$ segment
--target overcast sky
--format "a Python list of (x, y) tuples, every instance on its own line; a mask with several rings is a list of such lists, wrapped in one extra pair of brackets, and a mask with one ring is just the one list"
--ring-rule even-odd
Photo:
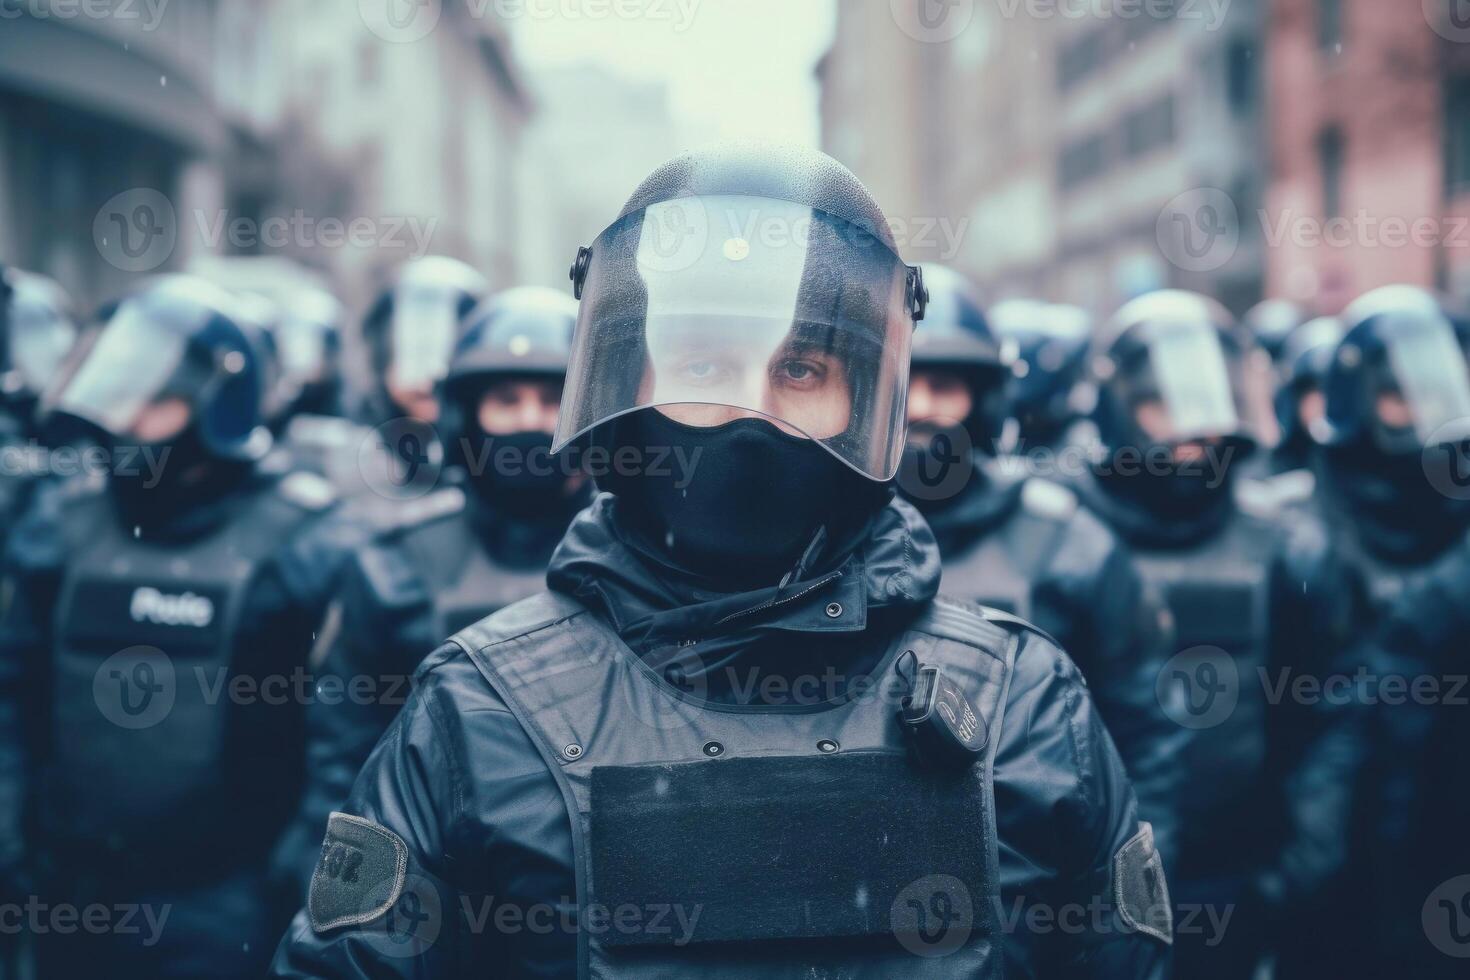
[(683, 119), (698, 120), (705, 131), (712, 125), (720, 137), (758, 136), (818, 145), (817, 85), (812, 70), (831, 42), (835, 14), (832, 0), (524, 0), (524, 14), (509, 18), (518, 54), (529, 71), (587, 60), (633, 78), (665, 80), (674, 112)]

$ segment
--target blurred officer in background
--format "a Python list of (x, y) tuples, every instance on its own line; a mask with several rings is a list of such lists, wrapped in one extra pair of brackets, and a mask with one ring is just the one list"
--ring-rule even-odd
[(1437, 688), (1427, 696), (1393, 697), (1387, 686), (1371, 691), (1373, 767), (1362, 805), (1371, 837), (1362, 843), (1374, 870), (1368, 893), (1383, 901), (1374, 919), (1387, 938), (1378, 945), (1386, 964), (1408, 976), (1449, 975), (1439, 936), (1470, 935), (1470, 907), (1449, 895), (1450, 909), (1428, 901), (1435, 886), (1463, 866), (1466, 802), (1459, 781), (1445, 775), (1462, 770), (1466, 713), (1449, 684), (1465, 671), (1464, 612), (1465, 540), (1470, 521), (1470, 381), (1465, 352), (1470, 348), (1470, 322), (1462, 311), (1419, 287), (1395, 286), (1373, 291), (1352, 303), (1342, 316), (1346, 331), (1327, 372), (1324, 473), (1318, 504), (1350, 565), (1358, 601), (1355, 634), (1372, 639), (1368, 666), (1374, 678), (1430, 678)]
[[(597, 479), (608, 491), (577, 517), (551, 561), (546, 591), (466, 629), (423, 662), (412, 695), (331, 821), (309, 899), (276, 956), (278, 977), (603, 976), (1000, 976), (1141, 977), (1162, 970), (1170, 935), (1167, 890), (1148, 826), (1140, 825), (1129, 781), (1074, 665), (1043, 636), (1015, 620), (937, 597), (938, 549), (919, 515), (891, 494), (904, 443), (909, 340), (925, 304), (921, 275), (898, 259), (883, 215), (851, 172), (814, 150), (735, 143), (681, 156), (653, 172), (573, 268), (581, 309), (557, 430), (558, 447), (588, 439), (614, 461)], [(1028, 929), (1027, 907), (1097, 909), (1074, 929)], [(746, 240), (736, 229), (762, 226), (794, 231)]]
[(1271, 469), (1277, 474), (1300, 470), (1315, 472), (1318, 461), (1318, 440), (1325, 433), (1325, 380), (1343, 331), (1342, 322), (1335, 317), (1321, 317), (1302, 324), (1288, 336), (1278, 360), (1279, 369), (1275, 405), (1280, 440), (1271, 452)]
[(76, 340), (77, 329), (68, 297), (56, 281), (0, 264), (0, 547), (12, 522), (26, 506), (39, 481), (51, 472), (48, 452), (42, 444), (36, 410), (38, 401)]
[(908, 441), (898, 482), (900, 491), (924, 516), (940, 545), (944, 593), (1019, 615), (1047, 631), (1076, 660), (1134, 782), (1143, 817), (1152, 823), (1157, 844), (1167, 863), (1174, 861), (1177, 795), (1183, 778), (1183, 749), (1190, 733), (1164, 712), (1153, 686), (1171, 646), (1159, 597), (1145, 587), (1124, 547), (1106, 525), (1078, 505), (1076, 494), (1061, 485), (1035, 476), (1015, 475), (994, 460), (996, 440), (1007, 413), (1006, 382), (1010, 375), (972, 286), (950, 268), (924, 267), (930, 300), (923, 323), (915, 330), (908, 402)]
[(1298, 328), (1309, 319), (1305, 311), (1296, 303), (1283, 299), (1267, 299), (1252, 307), (1243, 318), (1243, 326), (1254, 338), (1256, 343), (1269, 354), (1274, 363), (1281, 364), (1287, 341)]
[(1267, 679), (1278, 679), (1282, 670), (1326, 676), (1344, 655), (1346, 618), (1335, 604), (1341, 593), (1329, 587), (1333, 556), (1321, 529), (1243, 510), (1232, 493), (1233, 467), (1256, 443), (1269, 400), (1249, 379), (1251, 343), (1219, 305), (1196, 294), (1164, 290), (1129, 302), (1098, 337), (1089, 368), (1098, 393), (1093, 417), (1102, 443), (1091, 473), (1078, 483), (1083, 499), (1127, 541), (1147, 582), (1162, 591), (1172, 613), (1177, 651), (1158, 678), (1155, 690), (1181, 689), (1186, 701), (1175, 720), (1194, 731), (1185, 757), (1186, 781), (1179, 794), (1181, 841), (1174, 897), (1179, 905), (1234, 912), (1223, 941), (1213, 945), (1207, 930), (1180, 930), (1177, 967), (1180, 976), (1246, 978), (1273, 949), (1272, 930), (1290, 930), (1291, 917), (1317, 898), (1345, 861), (1351, 731), (1285, 699), (1268, 711)]
[(134, 908), (137, 928), (41, 932), (37, 956), (41, 977), (83, 977), (100, 969), (117, 978), (256, 976), (281, 919), (271, 894), (271, 850), (294, 809), (303, 776), (302, 672), (318, 621), (356, 531), (333, 515), (333, 493), (324, 482), (302, 473), (278, 479), (257, 468), (271, 442), (262, 422), (261, 364), (228, 296), (200, 279), (162, 277), (125, 299), (79, 347), (46, 401), (51, 415), (90, 429), (112, 457), (107, 478), (48, 484), (18, 525), (7, 548), (0, 626), (0, 801), (4, 807), (5, 853), (37, 856), (38, 893), (50, 906)]
[(358, 770), (407, 695), (407, 681), (424, 656), (446, 637), (499, 609), (544, 589), (546, 565), (573, 515), (589, 502), (591, 486), (581, 473), (568, 471), (566, 455), (552, 459), (550, 451), (576, 316), (576, 304), (568, 295), (526, 286), (493, 296), (470, 313), (440, 391), (439, 429), (448, 443), (454, 466), (446, 475), (457, 484), (400, 505), (394, 515), (397, 523), (355, 558), (336, 604), (322, 673), (343, 679), (372, 678), (380, 687), (378, 698), (314, 703), (308, 714), (311, 766), (297, 845), (303, 850), (303, 884), (313, 868), (329, 812), (343, 805)]
[(1086, 357), (1091, 329), (1087, 313), (1075, 307), (1054, 305), (1032, 300), (1012, 300), (994, 304), (988, 318), (1006, 353), (1013, 377), (1009, 394), (1009, 410), (1016, 429), (1003, 437), (1004, 448), (1018, 453), (1061, 445), (1077, 415), (1070, 399)]
[(345, 313), (341, 304), (331, 293), (315, 288), (303, 288), (292, 293), (283, 303), (283, 314), (277, 326), (277, 344), (282, 360), (285, 414), (288, 419), (307, 417), (333, 418), (342, 415), (342, 348), (341, 331)]

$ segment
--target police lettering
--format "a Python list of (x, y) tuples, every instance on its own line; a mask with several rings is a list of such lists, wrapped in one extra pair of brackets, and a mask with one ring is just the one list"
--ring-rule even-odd
[(129, 612), (134, 621), (173, 626), (207, 627), (213, 620), (214, 606), (210, 599), (187, 591), (180, 594), (165, 594), (154, 588), (145, 586), (136, 589), (131, 598)]

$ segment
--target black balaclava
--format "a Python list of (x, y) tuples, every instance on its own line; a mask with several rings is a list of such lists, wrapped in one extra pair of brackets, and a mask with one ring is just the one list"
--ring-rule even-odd
[(632, 473), (628, 467), (610, 466), (599, 485), (617, 495), (617, 518), (690, 572), (724, 586), (743, 589), (776, 584), (802, 562), (820, 530), (828, 542), (842, 542), (870, 521), (892, 496), (891, 485), (876, 483), (850, 469), (811, 439), (785, 433), (763, 418), (744, 418), (711, 428), (681, 424), (655, 409), (643, 409), (616, 421), (610, 435), (614, 446), (635, 448), (645, 464)]
[(1345, 499), (1354, 526), (1372, 550), (1397, 560), (1419, 561), (1438, 553), (1470, 525), (1470, 502), (1442, 493), (1426, 475), (1424, 457), (1419, 453), (1391, 455), (1359, 444), (1330, 448), (1325, 455), (1331, 490)]
[(197, 514), (238, 487), (252, 470), (250, 462), (221, 459), (208, 450), (194, 424), (173, 439), (144, 446), (120, 448), (119, 441), (111, 440), (114, 458), (110, 478), (110, 487), (121, 516), (127, 522), (147, 528), (171, 525), (185, 526)]

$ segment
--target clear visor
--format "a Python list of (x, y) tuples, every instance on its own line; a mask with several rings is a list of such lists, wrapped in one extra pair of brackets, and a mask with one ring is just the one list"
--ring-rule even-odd
[(453, 290), (420, 286), (405, 288), (396, 300), (390, 331), (392, 362), (389, 367), (389, 382), (396, 387), (410, 389), (431, 387), (446, 375), (456, 337), (460, 299), (460, 294)]
[(199, 365), (187, 364), (187, 334), (175, 324), (165, 323), (154, 317), (145, 303), (125, 302), (107, 324), (83, 342), (58, 385), (51, 408), (86, 420), (117, 437), (132, 435), (145, 411), (155, 404), (178, 397), (192, 406), (211, 373)]
[(812, 438), (853, 468), (876, 480), (892, 477), (902, 452), (912, 322), (908, 268), (879, 240), (840, 219), (791, 202), (743, 195), (669, 200), (624, 217), (600, 236), (592, 248), (554, 446), (557, 450), (600, 423), (639, 408), (657, 406), (682, 423), (710, 427), (751, 415), (763, 416), (786, 431)]
[(327, 329), (317, 324), (299, 319), (287, 319), (278, 333), (278, 345), (283, 374), (288, 383), (303, 385), (318, 381), (326, 377), (329, 358)]
[(1390, 428), (1412, 428), (1419, 445), (1456, 441), (1470, 436), (1470, 371), (1467, 367), (1466, 354), (1459, 343), (1450, 323), (1441, 317), (1406, 316), (1385, 324), (1381, 334), (1385, 339), (1390, 376), (1376, 393), (1379, 422)]
[(48, 303), (27, 302), (22, 295), (18, 295), (12, 307), (9, 326), (10, 360), (31, 392), (42, 392), (50, 385), (76, 340), (77, 330), (71, 321)]
[(1127, 370), (1122, 387), (1136, 423), (1152, 443), (1172, 444), (1255, 433), (1259, 419), (1251, 417), (1249, 393), (1257, 386), (1249, 386), (1243, 358), (1228, 356), (1217, 330), (1205, 323), (1181, 323), (1149, 332), (1142, 355)]

